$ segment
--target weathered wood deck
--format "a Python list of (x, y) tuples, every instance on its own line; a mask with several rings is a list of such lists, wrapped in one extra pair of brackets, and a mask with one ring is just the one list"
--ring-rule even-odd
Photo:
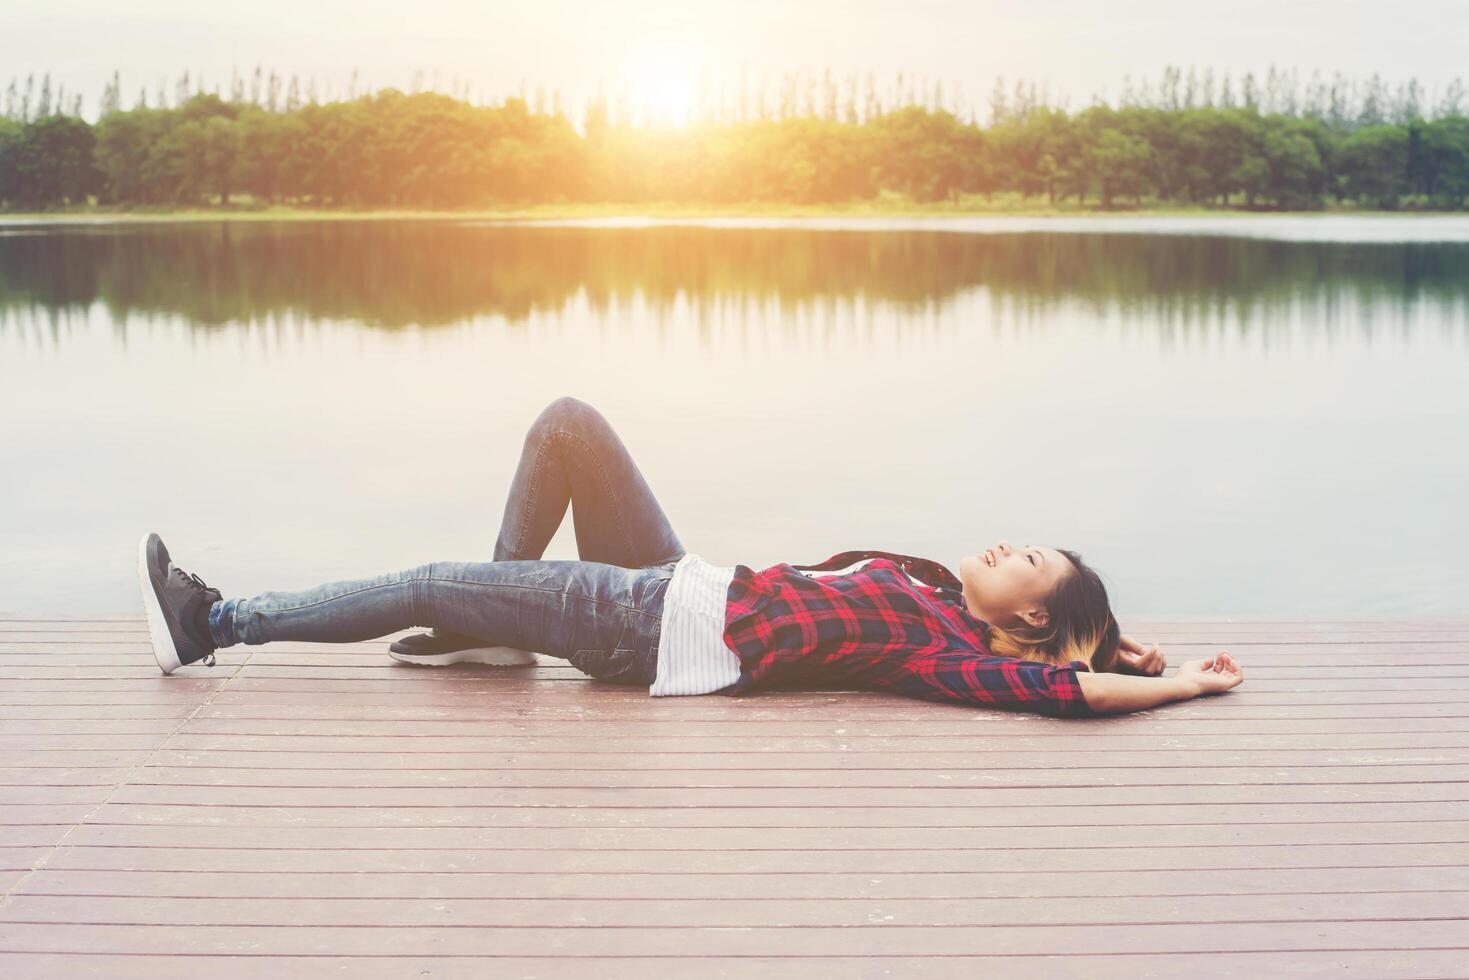
[(835, 691), (654, 700), (639, 690), (597, 684), (549, 657), (537, 668), (420, 669), (391, 664), (383, 641), (347, 646), (284, 644), (224, 651), (219, 666), (158, 675), (141, 619), (12, 620), (0, 623), (0, 977), (27, 977), (571, 977), (1308, 976), (1433, 977), (1469, 975), (1469, 621), (1394, 623), (1127, 623), (1130, 633), (1162, 643), (1173, 663), (1228, 647), (1246, 667), (1246, 683), (1230, 695), (1081, 723)]

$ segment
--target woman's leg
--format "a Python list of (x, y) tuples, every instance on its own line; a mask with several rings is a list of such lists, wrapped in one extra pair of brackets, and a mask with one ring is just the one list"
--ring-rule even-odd
[(349, 642), (369, 639), (414, 626), (431, 626), (498, 644), (562, 657), (593, 677), (622, 683), (651, 684), (656, 676), (656, 652), (667, 573), (662, 569), (631, 569), (597, 562), (554, 561), (437, 562), (371, 578), (336, 582), (297, 592), (268, 592), (246, 599), (228, 599), (214, 604), (209, 617), (210, 636), (218, 647), (285, 640)]
[(533, 422), (526, 436), (519, 465), (513, 477), (493, 558), (498, 561), (539, 559), (562, 522), (569, 503), (572, 507), (579, 557), (585, 561), (637, 568), (670, 563), (682, 557), (685, 550), (621, 439), (598, 410), (579, 399), (564, 395), (550, 403)]

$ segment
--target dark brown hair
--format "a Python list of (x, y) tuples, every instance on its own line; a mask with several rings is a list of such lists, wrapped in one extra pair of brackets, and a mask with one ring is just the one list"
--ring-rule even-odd
[(993, 654), (1060, 665), (1079, 660), (1085, 662), (1092, 671), (1109, 671), (1115, 663), (1121, 631), (1111, 611), (1106, 589), (1097, 572), (1084, 563), (1079, 553), (1058, 548), (1075, 569), (1063, 577), (1044, 601), (1049, 620), (1044, 627), (1033, 627), (1028, 624), (1003, 628), (990, 623), (989, 647)]

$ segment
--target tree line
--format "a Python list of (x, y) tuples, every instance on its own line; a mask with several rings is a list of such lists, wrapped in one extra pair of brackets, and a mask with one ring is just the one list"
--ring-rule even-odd
[(1432, 105), (1416, 81), (1391, 90), (1379, 80), (1306, 84), (1273, 70), (1264, 82), (1169, 68), (1158, 82), (1128, 83), (1116, 106), (1099, 99), (1077, 112), (1051, 102), (1034, 84), (996, 82), (986, 125), (939, 86), (904, 78), (884, 93), (869, 80), (785, 76), (777, 88), (700, 97), (697, 118), (677, 126), (636, 119), (623, 100), (592, 99), (576, 125), (555, 94), (472, 102), (467, 94), (389, 89), (319, 102), (315, 85), (257, 73), (248, 87), (238, 76), (227, 93), (202, 91), (185, 76), (173, 94), (141, 92), (132, 108), (122, 108), (121, 83), (114, 75), (94, 123), (83, 119), (78, 95), (11, 82), (0, 118), (0, 207), (28, 210), (80, 205), (194, 207), (248, 202), (334, 208), (465, 208), (561, 202), (845, 204), (889, 199), (935, 202), (1001, 195), (1109, 209), (1125, 205), (1316, 209), (1333, 202), (1372, 208), (1463, 209), (1469, 197), (1469, 128), (1463, 86), (1456, 80)]

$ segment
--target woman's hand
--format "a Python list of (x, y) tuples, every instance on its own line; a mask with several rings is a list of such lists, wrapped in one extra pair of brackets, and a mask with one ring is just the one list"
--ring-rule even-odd
[(1195, 690), (1194, 696), (1222, 693), (1238, 685), (1243, 679), (1242, 669), (1226, 650), (1213, 657), (1199, 660), (1187, 661), (1181, 664), (1175, 676)]
[(1134, 638), (1124, 634), (1120, 638), (1116, 661), (1129, 672), (1150, 676), (1157, 676), (1163, 673), (1167, 665), (1166, 657), (1156, 643), (1145, 645)]
[(1242, 682), (1243, 671), (1226, 650), (1215, 657), (1183, 663), (1173, 675), (1161, 677), (1139, 677), (1107, 672), (1077, 671), (1077, 679), (1088, 707), (1097, 714), (1121, 713), (1148, 709), (1164, 703), (1189, 699), (1205, 694), (1222, 693)]

